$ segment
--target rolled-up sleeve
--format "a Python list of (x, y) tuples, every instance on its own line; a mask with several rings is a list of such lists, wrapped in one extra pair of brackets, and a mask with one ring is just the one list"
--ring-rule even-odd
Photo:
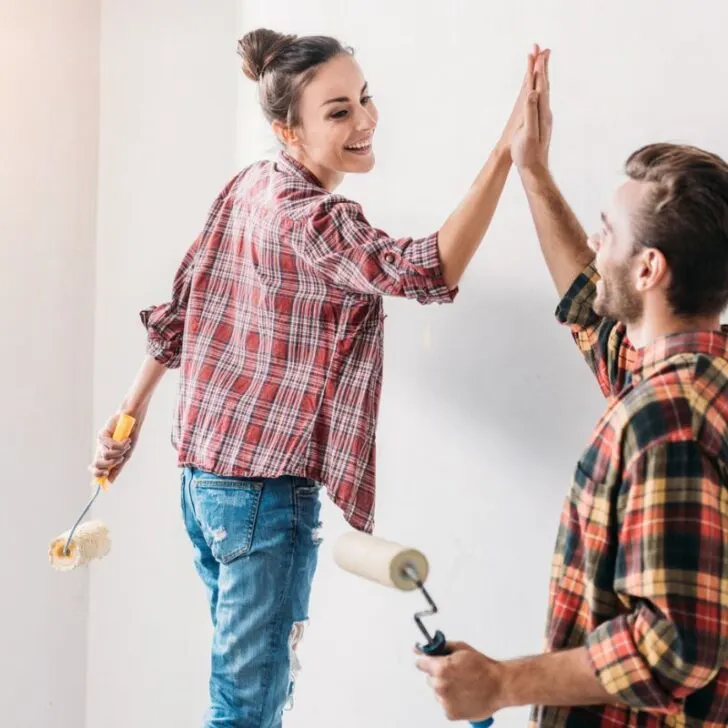
[(147, 333), (147, 353), (160, 363), (170, 369), (180, 367), (183, 340), (189, 299), (195, 272), (195, 265), (200, 253), (210, 245), (210, 241), (219, 239), (219, 231), (229, 213), (226, 203), (229, 195), (246, 171), (244, 171), (231, 178), (214, 200), (209, 209), (204, 227), (186, 252), (174, 276), (170, 300), (163, 303), (145, 308), (138, 313)]
[(596, 284), (600, 277), (592, 262), (575, 280), (558, 305), (556, 311), (556, 320), (570, 329), (573, 338), (588, 365), (595, 377), (604, 396), (609, 397), (618, 394), (626, 384), (638, 353), (626, 337), (626, 327), (621, 323), (609, 318), (599, 316), (592, 310), (596, 295)]
[(147, 354), (169, 369), (179, 368), (180, 362), (187, 306), (189, 297), (195, 258), (201, 244), (201, 235), (187, 251), (174, 277), (171, 297), (169, 301), (142, 309), (139, 315), (147, 333)]
[(679, 711), (686, 696), (706, 686), (728, 661), (728, 493), (715, 467), (695, 442), (672, 442), (651, 447), (633, 462), (619, 494), (624, 504), (616, 562), (615, 592), (633, 608), (627, 613), (601, 625), (588, 636), (587, 647), (593, 669), (607, 691), (632, 708), (669, 714)]
[(294, 246), (298, 254), (332, 284), (357, 292), (411, 298), (423, 304), (452, 302), (457, 294), (457, 288), (450, 290), (443, 279), (437, 233), (421, 238), (395, 238), (372, 226), (367, 220), (358, 204), (336, 195), (327, 195), (322, 201), (315, 203), (299, 235), (294, 235)]

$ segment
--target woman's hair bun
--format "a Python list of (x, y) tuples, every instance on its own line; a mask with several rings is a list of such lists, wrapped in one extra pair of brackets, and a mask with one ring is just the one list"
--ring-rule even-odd
[(296, 40), (297, 36), (293, 35), (285, 35), (266, 28), (259, 28), (244, 35), (238, 42), (238, 53), (242, 59), (242, 69), (246, 77), (256, 82), (260, 80), (263, 73), (275, 60), (281, 50)]

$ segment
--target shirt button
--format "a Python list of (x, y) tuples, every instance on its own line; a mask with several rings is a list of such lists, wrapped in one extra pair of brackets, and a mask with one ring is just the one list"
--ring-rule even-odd
[(384, 255), (384, 257), (385, 261), (390, 264), (393, 264), (395, 259), (394, 255), (390, 252), (389, 252)]

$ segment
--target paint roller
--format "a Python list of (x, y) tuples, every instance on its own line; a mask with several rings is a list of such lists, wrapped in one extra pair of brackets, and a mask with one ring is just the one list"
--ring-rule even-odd
[[(414, 619), (417, 626), (427, 641), (422, 645), (418, 644), (417, 648), (427, 655), (442, 656), (450, 653), (444, 634), (438, 630), (433, 636), (422, 622), (422, 618), (436, 614), (438, 610), (433, 600), (424, 585), (429, 573), (429, 565), (425, 556), (418, 550), (360, 532), (353, 531), (345, 534), (336, 541), (333, 550), (333, 557), (338, 566), (349, 573), (388, 587), (404, 591), (420, 590), (430, 609), (415, 614)], [(471, 723), (472, 728), (487, 728), (495, 724), (493, 718), (488, 718), (482, 721)]]
[[(107, 491), (111, 484), (107, 476), (95, 478), (96, 487), (92, 496), (72, 527), (51, 541), (49, 548), (49, 560), (53, 568), (59, 571), (69, 571), (88, 564), (91, 560), (102, 558), (109, 552), (111, 546), (107, 527), (100, 520), (93, 520), (85, 523), (81, 522), (101, 492)], [(113, 435), (113, 440), (122, 441), (128, 438), (135, 424), (135, 418), (123, 412), (118, 418)]]

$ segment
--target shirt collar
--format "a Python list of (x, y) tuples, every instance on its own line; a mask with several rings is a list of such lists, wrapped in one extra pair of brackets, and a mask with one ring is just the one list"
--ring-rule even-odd
[(724, 325), (720, 330), (678, 333), (660, 337), (643, 349), (637, 352), (637, 357), (632, 372), (633, 378), (640, 380), (649, 378), (661, 370), (670, 359), (681, 354), (701, 354), (711, 357), (720, 357), (728, 359), (728, 326)]
[(302, 179), (314, 185), (325, 189), (320, 180), (309, 169), (282, 149), (278, 154), (277, 163), (277, 168), (300, 179)]

